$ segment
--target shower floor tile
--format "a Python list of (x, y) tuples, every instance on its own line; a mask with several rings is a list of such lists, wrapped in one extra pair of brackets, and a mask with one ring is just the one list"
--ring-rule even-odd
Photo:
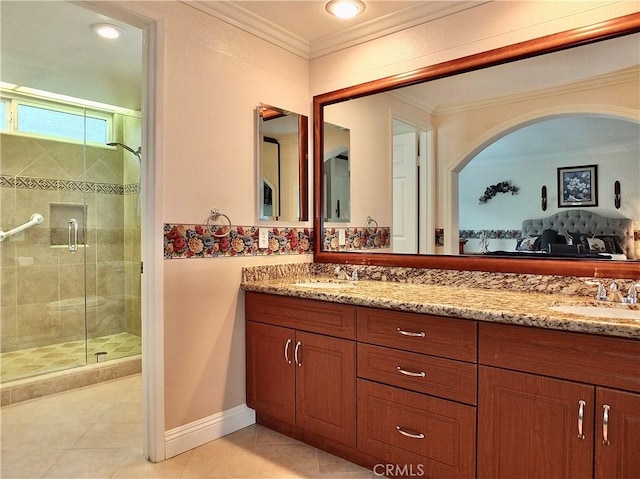
[(6, 382), (64, 369), (96, 362), (96, 353), (107, 352), (101, 361), (120, 358), (141, 353), (141, 337), (127, 333), (119, 333), (88, 340), (87, 349), (83, 340), (69, 342), (22, 350), (0, 353), (0, 382)]

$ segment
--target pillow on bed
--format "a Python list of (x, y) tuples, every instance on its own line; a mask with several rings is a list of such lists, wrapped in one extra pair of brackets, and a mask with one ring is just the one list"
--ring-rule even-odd
[(604, 242), (605, 248), (605, 252), (609, 253), (624, 254), (624, 251), (620, 237), (615, 235), (595, 235), (594, 238), (600, 239)]
[(587, 241), (586, 242), (587, 237), (585, 234), (577, 232), (565, 232), (566, 245), (573, 245), (577, 246), (579, 250), (584, 251), (589, 251), (590, 248)]
[(588, 245), (587, 251), (591, 253), (600, 253), (625, 254), (619, 237), (614, 235), (592, 235), (594, 236), (584, 238)]
[(604, 253), (609, 252), (604, 241), (599, 238), (591, 237), (586, 239), (588, 246), (588, 252), (593, 253)]
[(542, 232), (540, 239), (540, 244), (538, 248), (544, 251), (549, 251), (549, 244), (555, 244), (559, 243), (558, 240), (558, 232), (552, 229), (547, 229)]
[(556, 230), (549, 229), (542, 231), (542, 235), (540, 238), (540, 245), (539, 249), (543, 251), (549, 251), (549, 246), (553, 244), (558, 244), (567, 245), (567, 240), (563, 235), (559, 234)]
[(540, 236), (530, 236), (529, 237), (521, 238), (517, 242), (516, 247), (516, 251), (535, 251), (540, 250)]

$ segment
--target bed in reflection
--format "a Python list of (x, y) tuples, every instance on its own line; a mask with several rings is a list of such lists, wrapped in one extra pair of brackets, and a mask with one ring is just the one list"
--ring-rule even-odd
[(489, 251), (486, 255), (526, 257), (531, 258), (539, 257), (544, 258), (556, 257), (563, 258), (582, 258), (612, 260), (621, 260), (634, 259), (633, 228), (633, 223), (631, 219), (618, 217), (607, 217), (585, 210), (574, 209), (562, 211), (541, 219), (527, 219), (522, 222), (521, 236), (516, 242), (514, 250), (510, 251)]

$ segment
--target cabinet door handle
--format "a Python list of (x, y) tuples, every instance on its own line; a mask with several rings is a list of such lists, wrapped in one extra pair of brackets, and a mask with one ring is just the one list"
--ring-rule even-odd
[(397, 371), (407, 376), (416, 377), (425, 377), (426, 375), (425, 371), (415, 372), (409, 371), (404, 369), (399, 366), (397, 366)]
[(403, 330), (399, 327), (396, 329), (398, 333), (405, 336), (414, 337), (425, 337), (426, 333), (422, 331), (418, 332), (414, 332)]
[(579, 400), (578, 419), (578, 438), (582, 440), (586, 439), (583, 433), (583, 423), (584, 411), (584, 407), (587, 403), (583, 400)]
[(301, 346), (301, 342), (299, 340), (296, 344), (294, 351), (294, 360), (298, 367), (302, 366), (302, 364), (300, 360), (299, 359), (299, 351)]
[(396, 426), (397, 431), (402, 435), (410, 438), (417, 439), (424, 439), (425, 437), (424, 433), (413, 434), (403, 430), (400, 426)]
[(610, 442), (608, 438), (608, 428), (609, 416), (610, 406), (605, 404), (604, 406), (603, 404), (603, 444), (609, 446)]
[(288, 339), (284, 347), (284, 355), (285, 359), (288, 364), (291, 364), (292, 361), (289, 358), (288, 352), (292, 341), (291, 339)]

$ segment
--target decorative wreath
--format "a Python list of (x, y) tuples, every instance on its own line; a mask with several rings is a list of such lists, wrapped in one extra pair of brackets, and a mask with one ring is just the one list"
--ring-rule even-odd
[(488, 201), (499, 193), (506, 193), (511, 192), (512, 195), (516, 195), (519, 191), (519, 187), (512, 185), (510, 181), (503, 181), (493, 185), (486, 188), (484, 194), (479, 199), (479, 203), (482, 204), (487, 203)]

